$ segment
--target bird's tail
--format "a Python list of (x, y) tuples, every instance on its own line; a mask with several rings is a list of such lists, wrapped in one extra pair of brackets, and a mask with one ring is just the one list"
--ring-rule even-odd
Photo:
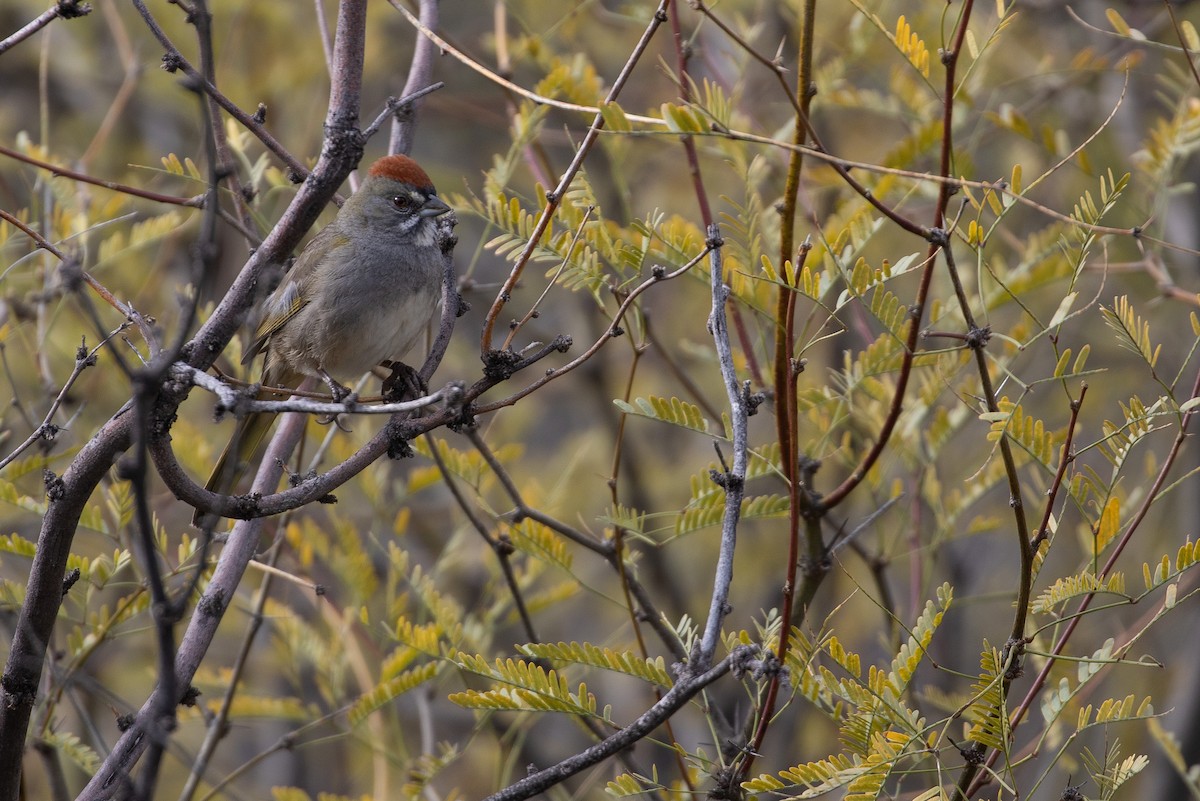
[[(253, 457), (273, 424), (276, 414), (267, 412), (252, 413), (239, 420), (235, 433), (226, 446), (213, 469), (205, 485), (205, 489), (218, 494), (227, 495), (236, 487), (250, 465)], [(215, 523), (215, 516), (210, 513), (195, 510), (192, 521), (195, 526), (202, 527)]]

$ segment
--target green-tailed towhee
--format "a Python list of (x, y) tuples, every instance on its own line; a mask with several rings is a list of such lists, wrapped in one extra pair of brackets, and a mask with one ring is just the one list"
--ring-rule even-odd
[[(307, 375), (322, 379), (340, 399), (347, 391), (334, 379), (351, 380), (387, 360), (399, 361), (413, 345), (430, 320), (440, 295), (443, 261), (435, 218), (451, 210), (437, 195), (429, 176), (409, 157), (394, 154), (375, 161), (360, 189), (347, 199), (334, 220), (314, 236), (279, 285), (262, 303), (256, 337), (243, 356), (246, 364), (260, 352), (265, 354), (262, 383), (266, 386), (295, 388)], [(274, 414), (258, 413), (243, 417), (205, 486), (214, 492), (229, 493), (273, 422)], [(197, 511), (192, 522), (200, 524), (206, 516)]]

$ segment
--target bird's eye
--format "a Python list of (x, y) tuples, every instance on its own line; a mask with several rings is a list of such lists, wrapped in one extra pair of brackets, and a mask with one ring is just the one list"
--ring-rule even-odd
[(408, 211), (412, 209), (414, 204), (412, 199), (406, 195), (401, 195), (392, 197), (392, 203), (399, 211)]

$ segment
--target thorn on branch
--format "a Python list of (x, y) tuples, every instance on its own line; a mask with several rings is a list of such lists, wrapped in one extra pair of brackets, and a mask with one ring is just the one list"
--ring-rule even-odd
[(984, 763), (986, 755), (986, 748), (983, 743), (977, 742), (971, 742), (961, 745), (955, 742), (952, 738), (951, 741), (967, 764), (977, 766)]
[(816, 474), (822, 465), (822, 461), (818, 459), (805, 455), (801, 455), (798, 460), (799, 473), (802, 481), (806, 486), (811, 487)]
[(199, 696), (203, 693), (193, 685), (189, 685), (183, 692), (179, 700), (181, 706), (192, 708), (196, 706)]
[(981, 328), (977, 327), (971, 328), (966, 335), (965, 340), (967, 346), (973, 350), (982, 350), (990, 340), (993, 332), (989, 324)]
[(160, 67), (167, 72), (172, 74), (183, 68), (183, 60), (177, 53), (170, 52), (163, 54)]
[(931, 227), (927, 233), (927, 241), (941, 249), (949, 245), (949, 233), (944, 229), (936, 227)]
[(43, 480), (47, 499), (52, 502), (60, 500), (65, 496), (66, 490), (64, 481), (52, 471), (48, 469), (43, 469)]
[(400, 426), (390, 427), (387, 450), (387, 457), (392, 460), (406, 459), (414, 456), (415, 452), (410, 443), (409, 439), (403, 434)]
[(1080, 790), (1087, 782), (1083, 782), (1077, 785), (1070, 785), (1070, 777), (1067, 784), (1060, 796), (1060, 801), (1085, 801), (1085, 797)]
[(752, 672), (760, 661), (757, 657), (762, 649), (757, 645), (743, 645), (735, 648), (731, 656), (731, 672), (735, 679), (742, 679), (748, 672)]
[(712, 774), (713, 786), (706, 795), (713, 801), (742, 801), (746, 796), (737, 784), (738, 772), (733, 766), (727, 766)]
[(1023, 658), (1025, 654), (1025, 646), (1030, 641), (1026, 638), (1022, 637), (1008, 640), (1005, 645), (1001, 657), (1001, 664), (1006, 665), (1004, 678), (1010, 682), (1022, 676), (1024, 672), (1023, 667)]
[(521, 359), (520, 355), (510, 350), (490, 350), (482, 358), (484, 365), (484, 376), (495, 381), (505, 381), (514, 374)]
[(225, 602), (223, 592), (218, 589), (203, 595), (197, 605), (197, 612), (205, 616), (212, 617), (219, 617), (223, 615), (225, 610)]
[(736, 476), (729, 472), (722, 472), (715, 469), (710, 469), (709, 474), (710, 478), (715, 484), (723, 489), (727, 492), (735, 492), (740, 491), (744, 486), (744, 480)]
[(77, 566), (67, 573), (62, 582), (62, 597), (65, 599), (71, 588), (77, 583), (81, 576), (81, 570)]
[(136, 721), (136, 716), (130, 712), (126, 714), (120, 715), (116, 718), (116, 725), (119, 732), (124, 733), (133, 727)]
[(753, 416), (758, 412), (758, 407), (764, 403), (766, 399), (765, 393), (761, 392), (751, 392), (751, 382), (747, 379), (743, 384), (743, 401), (747, 409), (747, 416)]
[(97, 362), (97, 358), (95, 354), (90, 354), (86, 346), (86, 339), (81, 337), (81, 343), (75, 354), (76, 366), (82, 368), (94, 366)]
[(259, 102), (256, 110), (251, 119), (256, 123), (261, 125), (264, 124), (267, 118), (268, 108), (265, 103)]
[(13, 706), (18, 705), (31, 706), (35, 705), (37, 694), (37, 681), (32, 679), (18, 679), (6, 672), (0, 679), (0, 686), (7, 697), (7, 703)]
[(85, 2), (78, 0), (58, 0), (56, 4), (56, 12), (58, 16), (64, 19), (73, 19), (82, 17), (91, 13), (93, 9), (91, 3)]

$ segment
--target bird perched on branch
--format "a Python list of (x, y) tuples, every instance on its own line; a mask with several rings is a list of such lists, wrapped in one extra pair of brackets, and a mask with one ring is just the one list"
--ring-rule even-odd
[[(265, 354), (262, 383), (266, 386), (296, 388), (306, 376), (322, 379), (340, 401), (349, 392), (337, 380), (351, 380), (383, 362), (402, 360), (428, 324), (440, 296), (443, 262), (436, 218), (451, 209), (437, 195), (430, 178), (414, 160), (402, 155), (390, 155), (373, 163), (362, 186), (344, 203), (335, 220), (312, 237), (280, 284), (261, 304), (257, 334), (241, 360), (246, 364), (261, 352)], [(272, 423), (274, 414), (254, 413), (242, 419), (209, 478), (205, 488), (225, 495), (235, 484)], [(207, 516), (198, 510), (192, 521), (199, 526)]]

